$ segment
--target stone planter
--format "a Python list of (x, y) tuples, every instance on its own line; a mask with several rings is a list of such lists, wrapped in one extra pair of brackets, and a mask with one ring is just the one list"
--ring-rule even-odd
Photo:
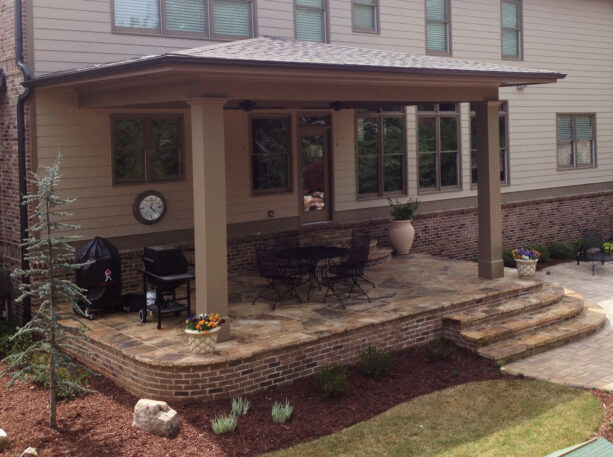
[(214, 352), (216, 345), (217, 338), (220, 327), (218, 327), (205, 333), (194, 330), (185, 329), (185, 333), (187, 336), (189, 346), (192, 351), (197, 354), (209, 354)]
[(538, 260), (531, 260), (515, 259), (516, 265), (517, 265), (518, 275), (521, 277), (526, 277), (533, 276), (536, 271), (536, 267)]
[(389, 234), (392, 246), (396, 254), (401, 255), (405, 255), (409, 254), (411, 248), (414, 240), (415, 230), (410, 220), (392, 220)]

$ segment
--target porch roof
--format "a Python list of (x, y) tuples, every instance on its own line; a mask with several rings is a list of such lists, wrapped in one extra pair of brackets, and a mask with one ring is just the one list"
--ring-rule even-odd
[(24, 86), (50, 86), (75, 82), (82, 82), (101, 77), (124, 74), (172, 65), (191, 66), (215, 65), (220, 66), (265, 67), (281, 69), (324, 70), (359, 72), (378, 72), (419, 76), (470, 76), (486, 77), (499, 86), (554, 82), (565, 77), (565, 74), (553, 71), (525, 68), (445, 57), (415, 55), (406, 53), (365, 48), (352, 47), (275, 37), (263, 37), (212, 45), (162, 54), (142, 57), (46, 74), (25, 82)]

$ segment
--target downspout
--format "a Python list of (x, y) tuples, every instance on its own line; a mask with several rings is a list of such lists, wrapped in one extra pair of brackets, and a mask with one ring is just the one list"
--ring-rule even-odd
[[(28, 234), (27, 230), (28, 226), (28, 206), (23, 204), (23, 198), (27, 193), (26, 164), (26, 143), (25, 120), (25, 104), (30, 94), (30, 89), (26, 86), (24, 90), (19, 96), (17, 103), (17, 123), (19, 190), (20, 224), (20, 237), (21, 243), (27, 238)], [(15, 10), (15, 42), (16, 64), (17, 68), (23, 73), (24, 82), (31, 80), (31, 74), (24, 60), (23, 51), (23, 35), (22, 0), (15, 0), (14, 6)], [(31, 318), (31, 302), (29, 296), (22, 301), (23, 311), (23, 324), (27, 323)], [(25, 245), (21, 244), (21, 268), (26, 271), (29, 266), (26, 256), (26, 250)], [(28, 284), (29, 280), (26, 276), (23, 280)]]

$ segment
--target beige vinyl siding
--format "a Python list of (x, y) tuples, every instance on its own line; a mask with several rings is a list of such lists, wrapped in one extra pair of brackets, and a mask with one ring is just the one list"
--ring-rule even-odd
[[(451, 0), (453, 57), (547, 69), (568, 73), (567, 78), (556, 84), (500, 89), (500, 99), (509, 101), (509, 186), (503, 187), (502, 192), (515, 192), (613, 181), (613, 3), (609, 0), (523, 0), (524, 61), (511, 63), (501, 59), (500, 0)], [(107, 233), (130, 234), (186, 228), (191, 228), (191, 184), (183, 183), (111, 187), (110, 128), (107, 111), (76, 110), (65, 98), (56, 99), (37, 90), (38, 152), (42, 163), (54, 157), (59, 147), (66, 156), (66, 189), (75, 190), (81, 199), (76, 217), (87, 226), (87, 234), (94, 234), (99, 223)], [(57, 70), (137, 56), (205, 45), (211, 41), (180, 38), (111, 34), (110, 0), (34, 0), (35, 69), (37, 74)], [(275, 218), (299, 216), (296, 180), (298, 173), (295, 149), (292, 164), (293, 192), (284, 194), (251, 196), (250, 183), (248, 114), (241, 111), (226, 111), (226, 137), (228, 188), (228, 224), (268, 219), (268, 210), (275, 210)], [(352, 33), (351, 1), (329, 0), (330, 38), (331, 43), (425, 54), (425, 23), (424, 0), (380, 0), (380, 34)], [(356, 195), (355, 130), (353, 110), (333, 112), (334, 198), (336, 211), (387, 205), (386, 199), (358, 200)], [(596, 113), (596, 168), (558, 171), (556, 157), (556, 113)], [(407, 108), (407, 159), (409, 195), (424, 201), (451, 199), (476, 195), (476, 190), (470, 188), (470, 145), (468, 104), (461, 104), (461, 190), (418, 195), (415, 107)], [(255, 0), (258, 35), (294, 36), (293, 0)], [(174, 199), (165, 222), (149, 227), (138, 224), (130, 214), (134, 195), (147, 188), (159, 188)], [(172, 211), (181, 211), (177, 218), (171, 217)], [(109, 198), (100, 191), (108, 191)]]
[[(62, 171), (63, 177), (59, 193), (78, 200), (69, 208), (73, 215), (67, 221), (81, 226), (80, 235), (87, 239), (97, 235), (107, 237), (193, 228), (192, 188), (189, 115), (185, 116), (186, 143), (184, 181), (112, 185), (111, 125), (109, 110), (85, 110), (76, 108), (76, 103), (71, 92), (40, 90), (36, 92), (37, 149), (39, 166), (51, 164), (60, 152), (63, 157)], [(139, 223), (132, 214), (132, 206), (137, 194), (148, 189), (154, 189), (163, 193), (168, 202), (168, 209), (164, 219), (157, 224), (148, 226)]]

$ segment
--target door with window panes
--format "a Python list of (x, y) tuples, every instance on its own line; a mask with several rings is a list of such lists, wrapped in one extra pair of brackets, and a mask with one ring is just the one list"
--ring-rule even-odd
[(305, 115), (298, 117), (298, 157), (300, 181), (299, 194), (299, 201), (302, 223), (324, 222), (331, 219), (330, 151), (330, 115), (321, 116)]

